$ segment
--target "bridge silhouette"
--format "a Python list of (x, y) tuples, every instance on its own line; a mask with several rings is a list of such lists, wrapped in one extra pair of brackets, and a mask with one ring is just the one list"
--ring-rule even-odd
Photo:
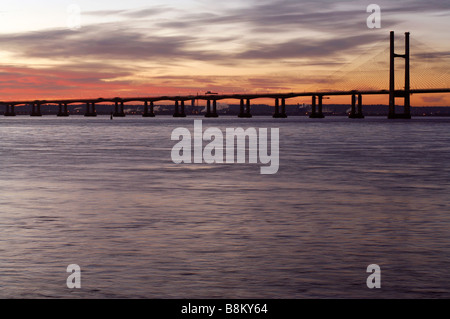
[[(395, 42), (394, 31), (390, 32), (389, 88), (383, 89), (368, 89), (330, 90), (293, 93), (233, 94), (207, 94), (201, 95), (165, 96), (122, 98), (118, 97), (112, 98), (46, 100), (22, 101), (0, 101), (0, 105), (6, 106), (4, 116), (16, 116), (15, 106), (31, 105), (31, 116), (42, 116), (41, 105), (58, 105), (58, 117), (69, 117), (68, 104), (86, 104), (85, 117), (97, 117), (96, 104), (109, 102), (114, 104), (113, 117), (125, 117), (124, 104), (131, 102), (139, 102), (144, 103), (144, 110), (142, 116), (147, 117), (155, 117), (154, 102), (171, 101), (175, 106), (174, 117), (186, 117), (186, 102), (191, 103), (192, 108), (198, 100), (206, 101), (206, 112), (205, 117), (213, 118), (218, 117), (217, 108), (217, 102), (221, 100), (240, 100), (239, 118), (251, 118), (251, 101), (257, 99), (271, 99), (275, 101), (273, 118), (287, 118), (286, 109), (286, 100), (298, 97), (311, 97), (311, 109), (310, 118), (324, 118), (323, 109), (323, 99), (332, 96), (351, 96), (351, 111), (348, 118), (359, 119), (364, 118), (363, 107), (363, 96), (372, 95), (389, 95), (389, 106), (388, 119), (411, 119), (411, 109), (410, 98), (412, 94), (435, 94), (450, 93), (450, 88), (423, 88), (411, 89), (410, 46), (410, 32), (405, 33), (405, 54), (395, 54)], [(396, 89), (396, 58), (404, 59), (404, 85), (402, 89)], [(403, 112), (396, 113), (396, 102), (398, 98), (403, 99)]]

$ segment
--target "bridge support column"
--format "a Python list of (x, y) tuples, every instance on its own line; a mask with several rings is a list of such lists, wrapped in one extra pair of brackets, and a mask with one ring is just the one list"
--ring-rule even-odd
[(86, 110), (85, 117), (96, 117), (97, 115), (95, 105), (95, 103), (88, 103), (90, 102), (86, 103)]
[(177, 100), (175, 100), (175, 110), (173, 116), (174, 117), (179, 117), (180, 113), (179, 112), (179, 101)]
[(144, 105), (143, 117), (147, 117), (145, 116), (149, 113), (148, 110), (148, 101), (146, 101), (145, 100)]
[(121, 101), (120, 106), (120, 115), (118, 116), (123, 117), (127, 116), (126, 115), (124, 111), (124, 103), (125, 102)]
[(404, 107), (404, 117), (408, 119), (411, 119), (411, 111), (410, 98), (411, 94), (410, 89), (410, 33), (406, 31), (405, 36), (405, 86)]
[(349, 114), (349, 118), (355, 118), (356, 114), (356, 95), (354, 94), (352, 94), (351, 99), (351, 113)]
[(149, 105), (148, 101), (145, 101), (144, 108), (143, 118), (144, 117), (155, 117), (154, 110), (154, 102), (152, 101), (150, 101), (150, 111), (149, 109)]
[(67, 109), (67, 103), (59, 103), (58, 106), (58, 114), (55, 116), (61, 117), (65, 117), (69, 116), (69, 111)]
[(314, 95), (312, 96), (311, 111), (310, 118), (314, 118), (315, 117), (317, 113), (316, 112), (316, 96)]
[(207, 100), (207, 110), (206, 117), (211, 117), (211, 101), (209, 100)]
[(363, 105), (362, 94), (358, 94), (358, 107), (357, 118), (363, 119), (365, 117), (363, 113)]
[(152, 100), (150, 103), (150, 115), (151, 117), (155, 117), (154, 108), (154, 103)]
[(314, 94), (312, 97), (312, 109), (311, 113), (310, 118), (320, 118), (320, 119), (324, 118), (323, 111), (323, 96), (321, 95), (317, 96), (318, 100), (318, 111), (317, 113), (316, 104), (316, 97)]
[(251, 104), (250, 99), (248, 99), (246, 100), (245, 109), (244, 106), (244, 99), (241, 99), (240, 110), (239, 118), (252, 118), (251, 109)]
[(212, 117), (216, 118), (219, 117), (217, 111), (217, 100), (213, 100), (212, 111)]
[(115, 110), (113, 116), (116, 117), (126, 117), (126, 115), (124, 111), (124, 103), (125, 102), (121, 101), (119, 106), (119, 102), (116, 101), (115, 104)]
[(244, 118), (245, 116), (244, 101), (244, 99), (240, 99), (240, 111), (238, 117), (240, 118)]
[[(184, 100), (178, 101), (177, 99), (175, 102), (175, 112), (173, 116), (174, 117), (186, 117), (185, 110), (185, 102)], [(180, 108), (180, 103), (181, 105), (181, 111)]]
[(252, 118), (251, 109), (251, 103), (250, 99), (247, 99), (246, 106), (246, 117), (248, 118)]
[(280, 117), (279, 106), (279, 100), (277, 97), (275, 100), (275, 112), (273, 116), (273, 118), (278, 118)]
[(281, 118), (287, 118), (286, 109), (286, 99), (284, 98), (282, 98), (281, 109)]
[(180, 105), (180, 117), (184, 117), (182, 118), (186, 117), (185, 108), (185, 101), (183, 100), (181, 100)]
[(35, 117), (40, 117), (42, 116), (41, 111), (41, 104), (39, 103), (33, 103), (32, 106), (32, 110), (30, 116)]
[(356, 108), (356, 94), (352, 94), (351, 99), (351, 113), (349, 114), (349, 118), (354, 119), (363, 119), (364, 117), (362, 109), (362, 94), (358, 94), (358, 105)]
[[(207, 102), (207, 112), (205, 116), (205, 117), (212, 118), (216, 118), (218, 117), (217, 110), (217, 100), (212, 100), (212, 105), (211, 104), (211, 100), (208, 99)], [(211, 108), (212, 107), (212, 110)]]
[[(410, 32), (405, 33), (405, 55), (395, 54), (395, 38), (394, 33), (395, 32), (391, 31), (390, 36), (390, 81), (389, 104), (389, 110), (388, 119), (411, 119), (410, 104), (410, 38)], [(396, 92), (395, 87), (395, 58), (405, 58), (405, 82), (404, 91), (400, 92)], [(395, 103), (396, 105), (396, 97), (403, 98), (404, 100), (404, 109), (402, 114), (396, 114)]]
[(282, 98), (281, 101), (281, 113), (280, 110), (279, 100), (278, 97), (275, 101), (275, 114), (272, 116), (275, 118), (287, 118), (286, 111), (286, 109), (285, 98)]
[(242, 118), (252, 118), (251, 109), (251, 104), (250, 99), (247, 99), (246, 102), (245, 107), (245, 111), (244, 108), (244, 101), (245, 100), (241, 99), (241, 104), (239, 117)]
[(11, 117), (16, 116), (15, 110), (15, 106), (12, 104), (8, 104), (7, 103), (6, 108), (4, 116), (8, 116)]
[(208, 118), (211, 117), (211, 102), (208, 98), (207, 103), (205, 118), (206, 117)]
[(59, 103), (59, 110), (57, 116), (60, 117), (68, 117), (69, 115), (67, 104), (68, 103)]
[(318, 106), (319, 112), (318, 111), (319, 118), (324, 118), (323, 111), (323, 97), (321, 94), (318, 98), (319, 102), (319, 108)]

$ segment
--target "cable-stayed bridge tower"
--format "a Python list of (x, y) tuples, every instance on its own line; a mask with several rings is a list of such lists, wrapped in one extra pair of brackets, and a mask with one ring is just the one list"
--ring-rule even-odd
[[(395, 54), (395, 38), (394, 31), (390, 31), (390, 77), (389, 81), (390, 85), (389, 92), (389, 119), (411, 119), (411, 112), (410, 97), (411, 93), (410, 84), (410, 33), (408, 32), (405, 33), (405, 54)], [(395, 58), (401, 58), (405, 59), (405, 79), (404, 90), (398, 91), (395, 90)], [(397, 113), (395, 108), (396, 98), (404, 98), (404, 106), (403, 113)]]

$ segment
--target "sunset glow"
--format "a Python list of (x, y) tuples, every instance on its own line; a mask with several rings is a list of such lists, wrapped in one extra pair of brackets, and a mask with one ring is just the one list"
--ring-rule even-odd
[[(227, 2), (182, 0), (144, 2), (136, 0), (120, 1), (25, 0), (21, 1), (2, 1), (0, 5), (0, 74), (0, 101), (30, 99), (120, 97), (203, 93), (208, 90), (224, 93), (298, 92), (319, 90), (333, 86), (337, 74), (352, 78), (352, 66), (372, 57), (388, 64), (382, 53), (388, 48), (389, 31), (395, 29), (401, 51), (402, 34), (409, 30), (412, 38), (413, 72), (419, 56), (428, 52), (438, 58), (419, 61), (428, 64), (420, 79), (425, 78), (428, 85), (435, 87), (449, 87), (447, 65), (450, 50), (448, 33), (450, 5), (441, 1), (379, 1), (382, 11), (382, 28), (370, 30), (366, 25), (368, 1), (314, 1), (304, 0), (256, 1), (252, 0)], [(450, 105), (449, 95), (420, 95), (412, 98), (413, 105)], [(369, 88), (373, 85), (370, 65), (358, 78), (358, 86)], [(387, 103), (387, 96), (367, 98), (367, 103)], [(332, 98), (332, 103), (348, 103), (348, 97)], [(387, 70), (382, 69), (380, 77), (388, 79)], [(299, 99), (289, 103), (305, 102)]]

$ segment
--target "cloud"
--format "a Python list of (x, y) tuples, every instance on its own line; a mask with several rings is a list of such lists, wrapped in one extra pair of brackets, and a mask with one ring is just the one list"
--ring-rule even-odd
[(7, 49), (25, 57), (56, 59), (84, 58), (125, 60), (133, 61), (138, 60), (150, 60), (154, 59), (163, 60), (188, 59), (208, 60), (221, 58), (221, 55), (203, 50), (196, 51), (192, 49), (196, 41), (196, 37), (188, 36), (154, 36), (135, 31), (129, 31), (125, 28), (121, 28), (114, 24), (85, 26), (78, 32), (67, 30), (48, 30), (29, 33), (9, 35), (0, 35), (0, 42), (8, 43)]
[[(355, 32), (367, 31), (366, 22), (368, 15), (366, 9), (369, 2), (361, 1), (334, 1), (329, 0), (315, 1), (283, 0), (276, 1), (247, 1), (246, 5), (238, 8), (226, 9), (222, 11), (186, 13), (173, 20), (160, 22), (158, 26), (162, 28), (169, 28), (177, 30), (202, 30), (221, 25), (229, 29), (234, 28), (263, 34), (272, 33), (280, 33), (297, 30), (300, 32), (304, 30), (312, 31), (329, 32), (334, 35), (339, 34), (344, 35), (350, 31)], [(409, 1), (379, 1), (383, 15), (383, 27), (388, 28), (403, 21), (396, 16), (400, 14), (417, 13), (424, 14), (428, 12), (438, 13), (449, 9), (450, 5), (443, 1)]]
[[(367, 51), (371, 47), (382, 50), (388, 47), (388, 29), (402, 23), (416, 23), (414, 19), (429, 13), (442, 21), (450, 8), (450, 2), (433, 0), (425, 2), (417, 0), (381, 1), (383, 30), (369, 30), (366, 25), (368, 1), (343, 1), (321, 0), (313, 1), (291, 0), (232, 0), (211, 5), (211, 1), (199, 0), (190, 2), (196, 5), (195, 9), (185, 6), (156, 5), (135, 9), (85, 11), (86, 21), (92, 21), (92, 25), (85, 25), (78, 31), (58, 29), (12, 34), (0, 34), (3, 52), (10, 52), (16, 66), (5, 66), (0, 69), (0, 91), (4, 97), (13, 92), (20, 92), (19, 87), (30, 94), (61, 95), (75, 94), (116, 96), (120, 93), (132, 95), (173, 92), (195, 92), (206, 88), (222, 92), (238, 92), (245, 89), (263, 91), (289, 91), (293, 88), (330, 82), (322, 74), (363, 54), (370, 55)], [(432, 58), (448, 58), (448, 50), (433, 53)], [(36, 58), (45, 68), (25, 67), (28, 61), (36, 62)], [(232, 74), (245, 74), (238, 76), (226, 76), (228, 70)], [(324, 72), (311, 72), (312, 67)], [(421, 53), (414, 51), (419, 59)], [(205, 76), (210, 73), (218, 76)]]
[(236, 57), (244, 59), (270, 59), (299, 58), (312, 58), (328, 56), (332, 56), (345, 51), (355, 50), (357, 47), (378, 41), (385, 37), (374, 34), (370, 36), (364, 35), (353, 36), (342, 38), (325, 39), (321, 40), (297, 39), (279, 44), (264, 44), (252, 45), (254, 48), (240, 54)]
[(240, 51), (230, 52), (221, 49), (221, 45), (233, 39), (229, 37), (208, 38), (206, 44), (217, 44), (217, 49), (205, 49), (203, 45), (206, 39), (194, 36), (163, 36), (147, 35), (137, 31), (129, 31), (125, 28), (118, 28), (109, 24), (84, 27), (79, 33), (68, 30), (50, 30), (14, 35), (0, 35), (0, 42), (8, 44), (5, 48), (27, 58), (45, 58), (55, 60), (85, 59), (94, 61), (111, 60), (124, 60), (132, 63), (140, 61), (168, 63), (180, 60), (208, 61), (220, 64), (228, 64), (239, 63), (239, 60), (262, 59), (273, 60), (287, 58), (307, 58), (332, 57), (346, 51), (354, 50), (361, 46), (379, 41), (385, 37), (379, 34), (361, 35), (319, 39), (299, 38), (279, 43), (273, 43), (274, 41), (248, 43)]
[(150, 8), (135, 10), (105, 10), (87, 11), (83, 12), (84, 15), (95, 16), (99, 17), (112, 16), (120, 16), (130, 18), (144, 18), (153, 17), (157, 15), (169, 12), (173, 12), (177, 10), (168, 6), (153, 6)]
[[(363, 1), (300, 1), (296, 0), (256, 1), (243, 2), (239, 7), (223, 8), (220, 4), (212, 7), (208, 13), (206, 9), (193, 12), (167, 6), (153, 6), (136, 10), (111, 10), (89, 11), (83, 14), (102, 16), (116, 15), (126, 19), (118, 22), (87, 25), (77, 32), (69, 30), (47, 30), (29, 33), (0, 35), (0, 40), (4, 49), (29, 58), (107, 60), (150, 61), (164, 63), (183, 60), (205, 61), (224, 65), (239, 65), (239, 59), (267, 59), (332, 57), (342, 52), (348, 52), (367, 44), (375, 43), (381, 39), (380, 33), (370, 32), (365, 25), (367, 16), (366, 5)], [(450, 6), (439, 1), (424, 2), (416, 0), (382, 4), (382, 12), (398, 13), (417, 12), (434, 12)], [(382, 18), (385, 29), (401, 21), (392, 14)], [(135, 19), (150, 18), (147, 27), (137, 26)], [(159, 18), (158, 16), (167, 12), (174, 14), (171, 18)]]

